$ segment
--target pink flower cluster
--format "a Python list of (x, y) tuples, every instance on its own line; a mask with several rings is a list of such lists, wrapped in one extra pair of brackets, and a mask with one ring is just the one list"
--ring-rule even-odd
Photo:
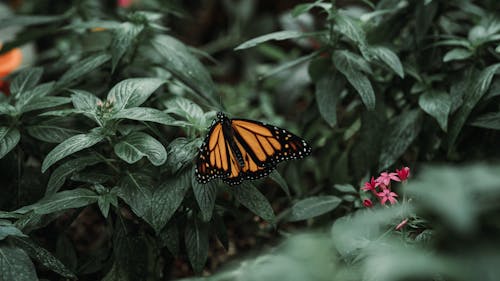
[[(406, 181), (410, 175), (410, 167), (402, 167), (401, 170), (397, 169), (395, 173), (382, 172), (378, 178), (371, 177), (370, 181), (365, 183), (361, 190), (366, 191), (371, 191), (379, 200), (382, 205), (385, 205), (388, 200), (390, 204), (395, 204), (397, 201), (396, 197), (399, 197), (395, 192), (391, 191), (391, 181), (402, 182)], [(364, 206), (369, 208), (373, 206), (373, 202), (369, 199), (364, 199), (363, 204)]]

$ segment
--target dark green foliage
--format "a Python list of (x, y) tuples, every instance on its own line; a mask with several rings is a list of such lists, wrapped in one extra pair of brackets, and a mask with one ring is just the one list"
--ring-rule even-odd
[[(479, 159), (492, 162), (499, 159), (500, 99), (500, 26), (498, 1), (423, 1), (321, 1), (284, 4), (286, 11), (273, 1), (202, 1), (200, 8), (189, 1), (133, 1), (132, 7), (119, 7), (115, 1), (23, 1), (13, 15), (3, 15), (6, 6), (0, 3), (0, 33), (15, 33), (1, 45), (0, 54), (29, 43), (37, 50), (28, 66), (1, 78), (0, 101), (0, 280), (163, 280), (214, 270), (218, 265), (218, 249), (223, 247), (231, 254), (264, 245), (299, 227), (328, 225), (335, 220), (331, 235), (301, 236), (294, 241), (307, 244), (304, 251), (285, 245), (286, 255), (265, 256), (268, 266), (254, 275), (246, 275), (237, 280), (266, 280), (276, 272), (285, 280), (340, 280), (398, 280), (425, 273), (435, 279), (467, 280), (470, 276), (459, 268), (462, 263), (480, 272), (498, 259), (496, 252), (483, 250), (496, 243), (496, 191), (491, 186), (499, 186), (493, 169), (472, 167), (458, 171), (441, 168), (427, 169), (422, 180), (411, 184), (404, 196), (412, 196), (413, 204), (404, 199), (400, 208), (378, 209), (371, 213), (359, 211), (367, 195), (359, 191), (358, 185), (377, 173), (409, 165), (416, 175), (422, 162), (468, 162)], [(224, 111), (229, 117), (254, 119), (285, 128), (304, 138), (314, 150), (309, 158), (280, 164), (269, 177), (230, 188), (218, 180), (202, 185), (194, 177), (193, 164), (199, 148), (217, 111)], [(411, 232), (382, 234), (406, 217), (412, 217)], [(474, 233), (486, 241), (474, 247)], [(400, 265), (397, 272), (379, 263)], [(454, 256), (453, 248), (463, 249), (464, 256)], [(267, 8), (274, 5), (280, 14), (271, 14)], [(248, 268), (261, 270), (258, 262)]]

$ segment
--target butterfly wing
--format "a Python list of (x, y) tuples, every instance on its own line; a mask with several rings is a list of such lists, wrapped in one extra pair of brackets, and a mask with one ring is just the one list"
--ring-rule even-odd
[(231, 172), (230, 168), (229, 149), (227, 142), (225, 138), (221, 123), (217, 122), (211, 128), (200, 149), (196, 163), (195, 173), (197, 180), (201, 183), (206, 183), (216, 178), (221, 178), (228, 177)]
[(243, 180), (256, 179), (269, 175), (275, 168), (278, 163), (286, 160), (303, 158), (311, 153), (311, 147), (301, 138), (284, 129), (269, 125), (256, 121), (244, 119), (227, 119), (223, 114), (220, 122), (216, 122), (211, 128), (200, 149), (197, 160), (195, 172), (197, 180), (201, 183), (206, 183), (216, 178), (222, 178), (224, 182), (233, 185), (240, 184)]
[[(231, 164), (231, 168), (238, 169), (237, 173), (232, 169), (232, 172), (224, 181), (231, 185), (238, 184), (245, 179), (256, 179), (266, 176), (273, 171), (278, 163), (286, 160), (302, 158), (310, 154), (311, 150), (310, 146), (301, 138), (284, 129), (262, 123), (257, 121), (242, 119), (232, 119), (231, 124), (234, 142), (241, 154), (244, 164), (242, 167)], [(230, 151), (230, 161), (237, 163), (237, 159), (232, 151)]]

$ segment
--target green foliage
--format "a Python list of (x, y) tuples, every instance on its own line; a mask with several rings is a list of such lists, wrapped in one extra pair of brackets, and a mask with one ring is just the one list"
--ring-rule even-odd
[[(260, 253), (258, 257), (248, 259), (211, 276), (209, 280), (273, 280), (284, 278), (288, 280), (433, 280), (473, 280), (480, 276), (485, 280), (494, 280), (499, 272), (497, 263), (500, 259), (497, 249), (499, 245), (498, 226), (500, 222), (497, 218), (499, 209), (496, 201), (500, 193), (499, 166), (474, 165), (457, 168), (434, 166), (425, 167), (417, 179), (411, 179), (404, 189), (411, 200), (406, 200), (397, 205), (358, 211), (335, 220), (329, 233), (322, 232), (292, 235), (269, 253)], [(405, 218), (411, 218), (410, 222), (398, 231), (394, 228)], [(426, 221), (419, 217), (424, 214), (433, 219)], [(199, 278), (190, 280), (208, 280)], [(479, 217), (488, 219), (480, 221)]]
[[(132, 1), (132, 7), (119, 7), (115, 1), (77, 0), (73, 1), (23, 1), (12, 16), (0, 3), (0, 33), (13, 35), (4, 39), (0, 55), (29, 43), (37, 50), (21, 69), (0, 77), (0, 280), (161, 280), (190, 275), (181, 263), (190, 264), (194, 273), (211, 272), (218, 265), (218, 241), (231, 255), (250, 248), (242, 240), (261, 246), (298, 227), (321, 227), (335, 219), (331, 234), (298, 236), (273, 253), (238, 270), (255, 274), (222, 275), (224, 280), (261, 280), (282, 278), (288, 280), (394, 280), (426, 275), (436, 279), (468, 280), (495, 268), (488, 266), (499, 259), (493, 247), (497, 227), (494, 198), (498, 198), (496, 168), (470, 167), (458, 171), (442, 168), (426, 168), (421, 180), (407, 185), (400, 206), (359, 212), (366, 195), (357, 188), (369, 175), (404, 165), (418, 171), (419, 162), (499, 160), (500, 99), (499, 54), (500, 29), (497, 1), (351, 1), (304, 1), (283, 10), (273, 2), (262, 6), (253, 1), (209, 1), (198, 8), (188, 1)], [(193, 162), (217, 110), (232, 117), (254, 119), (285, 128), (304, 138), (314, 149), (310, 158), (280, 164), (269, 177), (230, 188), (218, 180), (202, 185), (195, 180)], [(490, 228), (492, 236), (475, 246), (472, 236)], [(393, 229), (403, 218), (411, 218), (408, 229), (394, 233)], [(83, 243), (78, 236), (86, 228), (94, 230)], [(478, 271), (462, 273), (459, 264), (469, 264)], [(261, 9), (275, 4), (278, 15)], [(447, 249), (464, 249), (464, 256), (457, 256)]]

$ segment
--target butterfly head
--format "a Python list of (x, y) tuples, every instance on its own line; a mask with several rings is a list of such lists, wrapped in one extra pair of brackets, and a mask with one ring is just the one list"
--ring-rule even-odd
[(222, 112), (217, 112), (216, 117), (219, 119), (224, 119), (222, 118), (226, 117), (224, 113)]

